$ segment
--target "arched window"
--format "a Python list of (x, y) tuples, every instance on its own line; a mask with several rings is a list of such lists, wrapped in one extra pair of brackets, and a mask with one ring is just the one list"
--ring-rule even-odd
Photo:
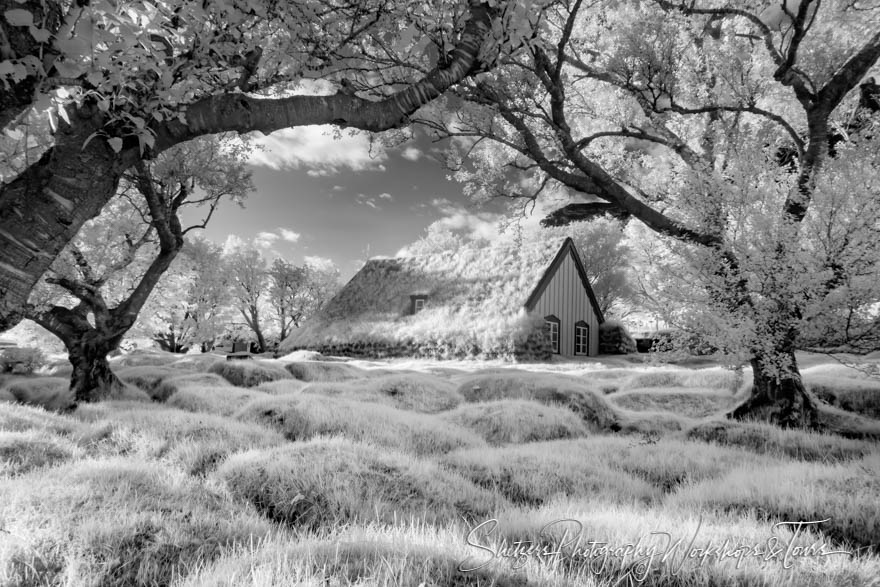
[(584, 321), (579, 321), (575, 323), (574, 332), (575, 337), (574, 342), (575, 355), (581, 355), (585, 356), (589, 355), (589, 325)]
[(560, 320), (554, 315), (550, 315), (544, 317), (545, 323), (545, 329), (553, 354), (560, 354)]

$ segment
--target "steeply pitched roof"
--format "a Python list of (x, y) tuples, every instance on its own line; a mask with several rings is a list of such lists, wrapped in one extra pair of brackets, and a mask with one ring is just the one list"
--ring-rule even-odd
[[(487, 248), (467, 248), (435, 255), (370, 260), (315, 317), (285, 341), (281, 348), (358, 341), (376, 341), (399, 342), (410, 340), (444, 340), (463, 345), (475, 344), (487, 349), (528, 333), (533, 319), (527, 315), (526, 306), (531, 294), (539, 287), (552, 262), (572, 245), (570, 239), (557, 238), (538, 243)], [(427, 295), (424, 310), (410, 316), (412, 295)]]

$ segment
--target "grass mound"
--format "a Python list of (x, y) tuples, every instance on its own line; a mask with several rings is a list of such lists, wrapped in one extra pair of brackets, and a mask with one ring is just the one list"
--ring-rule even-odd
[(462, 447), (484, 447), (485, 443), (478, 435), (464, 428), (435, 416), (404, 411), (388, 406), (329, 397), (321, 397), (311, 394), (301, 394), (294, 396), (278, 396), (250, 403), (239, 412), (237, 417), (246, 421), (254, 421), (273, 426), (291, 440), (309, 439), (321, 435), (342, 435), (349, 439), (367, 441), (419, 455), (444, 453)]
[(162, 401), (165, 399), (156, 393), (157, 389), (164, 380), (170, 377), (181, 375), (181, 371), (170, 367), (160, 366), (136, 366), (134, 367), (127, 367), (117, 370), (116, 375), (124, 382), (137, 387), (148, 394), (154, 401)]
[(0, 491), (4, 496), (0, 508), (5, 531), (16, 538), (0, 549), (0, 575), (14, 585), (82, 584), (112, 586), (145, 585), (166, 585), (218, 556), (226, 547), (264, 537), (272, 528), (252, 510), (234, 505), (221, 493), (185, 474), (139, 459), (129, 457), (82, 461), (34, 472), (25, 476), (0, 481)]
[(166, 378), (157, 386), (152, 395), (155, 401), (165, 401), (184, 387), (195, 386), (210, 388), (225, 387), (231, 387), (231, 384), (225, 379), (218, 375), (210, 373), (198, 373), (186, 375), (178, 375)]
[(646, 501), (657, 497), (661, 492), (649, 483), (621, 470), (609, 467), (604, 459), (586, 452), (588, 445), (579, 441), (563, 440), (485, 449), (471, 449), (456, 451), (445, 456), (442, 462), (483, 488), (499, 493), (514, 503), (537, 506), (557, 496), (586, 496), (596, 493), (611, 495), (624, 502)]
[(772, 521), (824, 521), (814, 527), (834, 542), (867, 549), (875, 554), (880, 553), (880, 501), (876, 500), (880, 492), (880, 454), (875, 454), (857, 461), (824, 465), (817, 464), (791, 463), (759, 466), (745, 465), (734, 469), (724, 476), (681, 487), (679, 491), (670, 497), (669, 503), (683, 508), (732, 512), (755, 512), (760, 519)]
[(197, 413), (204, 413), (228, 416), (234, 414), (243, 406), (254, 400), (267, 397), (265, 393), (258, 390), (227, 386), (184, 385), (166, 401), (166, 405)]
[(4, 388), (0, 388), (0, 402), (16, 402), (16, 398), (11, 392)]
[(41, 467), (57, 464), (71, 459), (74, 454), (74, 450), (58, 436), (42, 432), (31, 431), (23, 432), (16, 432), (0, 431), (0, 475), (19, 475)]
[(179, 360), (182, 355), (156, 350), (137, 350), (130, 353), (117, 356), (110, 359), (111, 365), (117, 368), (125, 367), (146, 366), (167, 366)]
[(74, 403), (74, 396), (70, 388), (70, 380), (59, 377), (35, 377), (31, 378), (21, 378), (8, 381), (5, 386), (6, 391), (18, 402), (25, 404), (43, 407), (48, 410), (59, 411), (70, 409)]
[(308, 385), (304, 382), (296, 379), (283, 379), (283, 380), (261, 383), (256, 389), (272, 395), (282, 395), (295, 394), (300, 392)]
[(9, 431), (45, 431), (62, 436), (74, 436), (82, 432), (86, 427), (79, 421), (69, 415), (50, 412), (38, 406), (31, 406), (16, 404), (0, 404), (0, 430)]
[(226, 485), (232, 494), (253, 504), (270, 519), (290, 525), (311, 528), (332, 527), (342, 523), (375, 521), (384, 523), (415, 518), (431, 523), (453, 521), (461, 517), (480, 518), (489, 514), (501, 503), (497, 496), (476, 487), (458, 475), (447, 471), (435, 464), (392, 451), (333, 437), (233, 455), (215, 473)]
[(395, 528), (354, 527), (328, 537), (303, 537), (295, 540), (280, 538), (268, 541), (257, 548), (243, 548), (222, 557), (209, 567), (188, 577), (181, 587), (207, 586), (224, 587), (243, 585), (311, 585), (440, 586), (545, 587), (552, 584), (544, 580), (527, 578), (522, 571), (500, 566), (463, 571), (459, 568), (468, 555), (472, 555), (475, 547), (461, 547), (461, 534), (435, 531), (429, 528), (410, 528), (399, 530)]
[(204, 353), (200, 354), (189, 354), (181, 357), (170, 365), (174, 368), (199, 372), (206, 372), (210, 367), (219, 362), (225, 361), (225, 356), (213, 353)]
[(703, 369), (696, 369), (656, 370), (634, 374), (626, 383), (622, 389), (664, 388), (668, 387), (677, 388), (683, 387), (722, 391), (733, 393), (740, 387), (742, 376), (731, 370), (719, 368), (707, 368)]
[(619, 427), (616, 414), (605, 398), (583, 381), (569, 377), (527, 372), (499, 372), (470, 378), (464, 381), (459, 388), (459, 392), (470, 402), (476, 402), (506, 399), (522, 399), (533, 400), (547, 404), (557, 404), (566, 408), (577, 414), (595, 430), (617, 430)]
[(277, 364), (254, 360), (236, 360), (234, 361), (225, 361), (211, 365), (208, 370), (209, 373), (214, 373), (224, 378), (233, 385), (237, 387), (254, 387), (262, 383), (290, 378), (290, 374)]
[(632, 411), (665, 411), (693, 418), (702, 418), (723, 411), (732, 406), (733, 397), (729, 391), (722, 391), (704, 390), (681, 387), (672, 387), (653, 389), (636, 389), (617, 393), (608, 399), (613, 404)]
[(328, 381), (311, 383), (302, 388), (303, 392), (360, 401), (374, 402), (422, 413), (435, 413), (451, 409), (460, 404), (464, 399), (456, 390), (454, 385), (431, 375), (409, 373), (397, 375), (385, 375), (372, 378), (332, 382)]
[(528, 400), (497, 400), (488, 402), (465, 404), (444, 415), (445, 419), (472, 430), (481, 436), (491, 445), (500, 445), (510, 443), (520, 443), (587, 436), (589, 432), (584, 422), (576, 415), (568, 409), (546, 405)]
[(837, 436), (790, 429), (782, 429), (771, 424), (733, 421), (727, 420), (713, 420), (695, 426), (687, 431), (685, 437), (726, 446), (741, 447), (756, 453), (780, 456), (807, 461), (842, 461), (856, 459), (870, 453), (875, 445), (870, 442), (848, 439)]
[(79, 407), (76, 416), (92, 424), (97, 438), (92, 443), (92, 451), (105, 455), (136, 455), (153, 459), (163, 459), (179, 465), (190, 474), (203, 474), (212, 469), (228, 455), (241, 450), (279, 445), (285, 441), (281, 434), (265, 427), (210, 414), (186, 412), (161, 406), (107, 402)]
[(866, 378), (819, 376), (804, 376), (804, 381), (806, 388), (814, 393), (820, 399), (836, 407), (872, 418), (880, 419), (880, 380)]
[(339, 362), (311, 361), (296, 361), (283, 364), (284, 368), (295, 378), (300, 380), (309, 382), (314, 381), (344, 381), (368, 377), (370, 372), (347, 364)]

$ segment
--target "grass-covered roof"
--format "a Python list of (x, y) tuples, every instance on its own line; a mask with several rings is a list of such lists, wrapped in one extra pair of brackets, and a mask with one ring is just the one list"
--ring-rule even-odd
[[(509, 347), (530, 332), (535, 320), (527, 315), (524, 305), (564, 243), (564, 237), (541, 242), (524, 244), (511, 242), (484, 248), (468, 248), (432, 255), (370, 260), (308, 324), (293, 333), (281, 347), (285, 349), (308, 346), (357, 342), (445, 342), (457, 347), (476, 345), (483, 349)], [(412, 315), (412, 296), (427, 295), (424, 309)]]

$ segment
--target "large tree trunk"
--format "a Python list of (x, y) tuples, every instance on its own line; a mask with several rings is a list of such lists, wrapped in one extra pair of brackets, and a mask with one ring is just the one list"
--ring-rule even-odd
[(753, 385), (750, 396), (745, 402), (729, 413), (728, 417), (741, 420), (750, 419), (765, 421), (787, 428), (819, 429), (818, 401), (804, 386), (793, 350), (787, 350), (782, 356), (788, 360), (786, 366), (778, 367), (772, 357), (754, 357), (751, 362), (753, 373)]
[(91, 337), (81, 337), (68, 344), (69, 359), (73, 367), (71, 378), (71, 389), (76, 403), (101, 401), (123, 390), (125, 384), (111, 371), (107, 358), (108, 353), (113, 349), (108, 346), (94, 344), (87, 339)]

